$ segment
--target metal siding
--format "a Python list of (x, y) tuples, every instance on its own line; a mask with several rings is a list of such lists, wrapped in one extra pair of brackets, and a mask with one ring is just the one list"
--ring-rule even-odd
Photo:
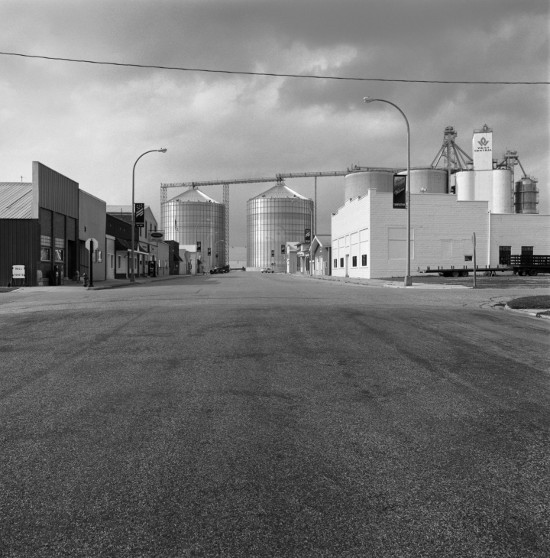
[(32, 218), (32, 183), (0, 183), (0, 218), (7, 219), (25, 219)]
[(11, 270), (13, 265), (25, 265), (26, 275), (26, 284), (32, 286), (37, 286), (37, 272), (40, 255), (40, 228), (38, 220), (0, 219), (0, 285), (5, 286), (11, 281)]
[(74, 218), (78, 220), (79, 206), (79, 188), (78, 183), (62, 175), (38, 162), (33, 162), (33, 182), (37, 179), (39, 195), (39, 206)]

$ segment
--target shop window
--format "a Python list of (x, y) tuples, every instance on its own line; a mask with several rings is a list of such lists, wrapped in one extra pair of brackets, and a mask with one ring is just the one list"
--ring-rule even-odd
[(357, 256), (352, 256), (352, 267), (357, 267)]
[(43, 247), (45, 246), (41, 247), (41, 261), (51, 261), (51, 248), (49, 247)]
[(367, 266), (367, 254), (362, 254), (362, 264), (360, 265), (364, 266)]
[(54, 258), (55, 262), (63, 262), (64, 260), (64, 250), (60, 248), (56, 248), (54, 251)]

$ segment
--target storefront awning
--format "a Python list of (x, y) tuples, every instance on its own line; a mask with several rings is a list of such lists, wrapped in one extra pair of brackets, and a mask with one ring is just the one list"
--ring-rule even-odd
[(123, 239), (115, 238), (115, 250), (130, 250), (131, 248), (131, 242)]

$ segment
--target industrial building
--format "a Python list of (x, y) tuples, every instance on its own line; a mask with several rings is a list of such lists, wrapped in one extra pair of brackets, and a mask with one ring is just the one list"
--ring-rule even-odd
[(405, 275), (408, 233), (410, 238), (410, 270), (412, 275), (431, 269), (456, 269), (458, 274), (473, 266), (475, 247), (476, 263), (481, 269), (509, 265), (511, 254), (550, 254), (550, 216), (537, 214), (538, 192), (536, 181), (524, 173), (520, 180), (514, 181), (514, 168), (519, 162), (516, 152), (508, 152), (501, 163), (493, 157), (492, 130), (486, 125), (473, 133), (472, 146), (473, 157), (464, 165), (457, 165), (451, 154), (457, 150), (448, 136), (447, 169), (430, 167), (410, 169), (410, 230), (407, 229), (407, 211), (405, 201), (405, 170), (397, 169), (393, 172), (376, 170), (351, 173), (345, 177), (345, 203), (331, 217), (332, 275), (344, 277), (385, 278)]

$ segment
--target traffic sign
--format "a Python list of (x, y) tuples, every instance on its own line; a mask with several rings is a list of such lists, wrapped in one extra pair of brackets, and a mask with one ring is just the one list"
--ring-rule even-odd
[(85, 242), (85, 246), (88, 251), (90, 251), (91, 249), (91, 245), (93, 242), (93, 246), (92, 250), (94, 250), (98, 249), (99, 248), (99, 244), (97, 240), (94, 238), (88, 238)]

